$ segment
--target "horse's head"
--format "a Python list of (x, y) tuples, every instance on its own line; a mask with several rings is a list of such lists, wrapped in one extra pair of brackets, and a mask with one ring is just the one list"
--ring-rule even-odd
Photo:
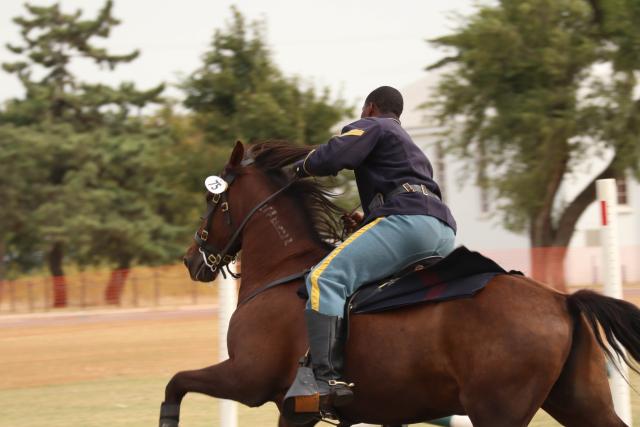
[(237, 254), (241, 248), (241, 234), (244, 218), (246, 214), (247, 197), (256, 189), (252, 189), (250, 168), (244, 167), (247, 161), (243, 161), (244, 153), (244, 145), (238, 141), (220, 177), (208, 178), (204, 185), (209, 189), (206, 197), (207, 207), (202, 217), (202, 222), (194, 237), (194, 243), (187, 251), (184, 258), (184, 262), (189, 271), (192, 280), (207, 282), (214, 281), (219, 272), (230, 263), (235, 262)]
[[(239, 141), (235, 147), (229, 161), (220, 177), (210, 177), (205, 184), (208, 190), (206, 211), (202, 216), (202, 222), (194, 237), (194, 243), (188, 250), (184, 258), (185, 263), (193, 280), (209, 282), (214, 280), (223, 268), (228, 269), (228, 264), (234, 261), (241, 248), (244, 226), (260, 209), (284, 192), (291, 188), (291, 203), (307, 210), (301, 215), (288, 214), (288, 220), (302, 222), (306, 224), (316, 242), (325, 245), (327, 241), (335, 240), (339, 234), (335, 218), (340, 209), (331, 202), (331, 193), (321, 185), (311, 180), (291, 180), (283, 168), (306, 156), (312, 148), (308, 146), (297, 146), (281, 141), (266, 141), (252, 146), (246, 158), (244, 146)], [(284, 211), (291, 212), (291, 208)]]

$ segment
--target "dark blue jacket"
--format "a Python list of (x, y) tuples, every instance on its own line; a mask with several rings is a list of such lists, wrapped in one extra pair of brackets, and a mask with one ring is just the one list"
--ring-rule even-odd
[[(341, 135), (334, 136), (325, 144), (319, 146), (307, 156), (303, 163), (303, 168), (308, 175), (321, 176), (334, 175), (342, 169), (354, 169), (357, 184), (366, 222), (378, 217), (397, 214), (414, 215), (429, 215), (437, 218), (446, 223), (455, 231), (456, 223), (449, 209), (441, 200), (441, 192), (433, 177), (433, 168), (423, 152), (411, 139), (398, 120), (392, 117), (371, 117), (358, 120), (344, 127)], [(423, 184), (438, 197), (428, 196), (415, 192), (400, 193), (392, 197), (385, 196), (406, 183), (411, 184)], [(369, 206), (378, 192), (384, 195), (384, 204), (369, 211)]]

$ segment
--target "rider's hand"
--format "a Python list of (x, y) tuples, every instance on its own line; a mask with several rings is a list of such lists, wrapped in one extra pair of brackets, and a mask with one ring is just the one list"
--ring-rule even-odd
[(304, 169), (303, 165), (304, 161), (302, 160), (297, 162), (286, 168), (285, 167), (285, 172), (287, 176), (288, 176), (292, 179), (297, 178), (304, 178), (309, 176)]
[(357, 211), (350, 213), (346, 213), (342, 215), (341, 219), (344, 225), (346, 232), (350, 234), (356, 230), (360, 225), (364, 219), (363, 213)]

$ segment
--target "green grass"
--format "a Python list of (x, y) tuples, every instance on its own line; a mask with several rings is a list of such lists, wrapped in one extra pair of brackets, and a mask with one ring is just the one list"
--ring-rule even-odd
[[(4, 427), (122, 427), (153, 426), (157, 425), (159, 406), (163, 398), (163, 390), (168, 378), (160, 377), (150, 378), (119, 378), (54, 385), (0, 390), (0, 424)], [(181, 414), (181, 427), (210, 427), (219, 425), (218, 400), (201, 395), (188, 394), (183, 403)], [(278, 415), (276, 407), (271, 403), (259, 408), (249, 408), (239, 404), (239, 427), (247, 427), (276, 426)], [(529, 426), (536, 427), (549, 427), (560, 425), (541, 410)], [(634, 395), (633, 400), (635, 425), (640, 425), (640, 396)]]
[[(157, 425), (160, 404), (163, 399), (163, 391), (168, 378), (120, 378), (58, 385), (0, 390), (0, 424), (4, 427), (121, 427), (153, 426)], [(218, 416), (218, 400), (204, 396), (191, 394), (185, 398), (182, 407), (181, 426), (190, 427), (208, 427), (219, 425)], [(260, 408), (249, 408), (239, 404), (239, 426), (277, 426), (277, 409), (273, 404), (267, 404)]]
[[(156, 426), (159, 409), (165, 386), (172, 374), (181, 370), (206, 366), (216, 360), (216, 321), (213, 313), (186, 312), (180, 317), (149, 317), (143, 313), (134, 318), (116, 319), (106, 316), (99, 322), (87, 322), (40, 324), (4, 328), (0, 326), (0, 427), (81, 427)], [(219, 426), (218, 401), (205, 396), (188, 394), (182, 406), (182, 427)], [(239, 407), (239, 427), (276, 426), (278, 414), (273, 403), (260, 408)], [(549, 427), (559, 425), (541, 411), (529, 425), (536, 427)], [(632, 405), (635, 424), (640, 426), (640, 395), (632, 391)], [(640, 377), (632, 374), (632, 385), (640, 391)]]

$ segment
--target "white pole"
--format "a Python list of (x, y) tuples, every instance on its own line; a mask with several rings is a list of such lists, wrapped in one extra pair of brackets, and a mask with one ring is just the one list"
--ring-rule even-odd
[[(601, 218), (601, 241), (603, 256), (603, 269), (604, 293), (608, 296), (621, 299), (623, 297), (619, 248), (617, 194), (616, 179), (600, 179), (596, 183), (597, 196)], [(615, 410), (619, 417), (628, 425), (632, 425), (629, 386), (624, 377), (628, 378), (628, 367), (618, 359), (616, 364), (620, 367), (620, 372), (613, 366), (611, 370), (610, 382)]]
[[(219, 312), (218, 321), (219, 355), (219, 360), (222, 362), (228, 358), (227, 337), (228, 326), (232, 315), (235, 309), (237, 301), (236, 281), (230, 276), (226, 279), (218, 277), (219, 297), (218, 308)], [(236, 402), (228, 400), (219, 400), (220, 427), (238, 427), (238, 411)]]

